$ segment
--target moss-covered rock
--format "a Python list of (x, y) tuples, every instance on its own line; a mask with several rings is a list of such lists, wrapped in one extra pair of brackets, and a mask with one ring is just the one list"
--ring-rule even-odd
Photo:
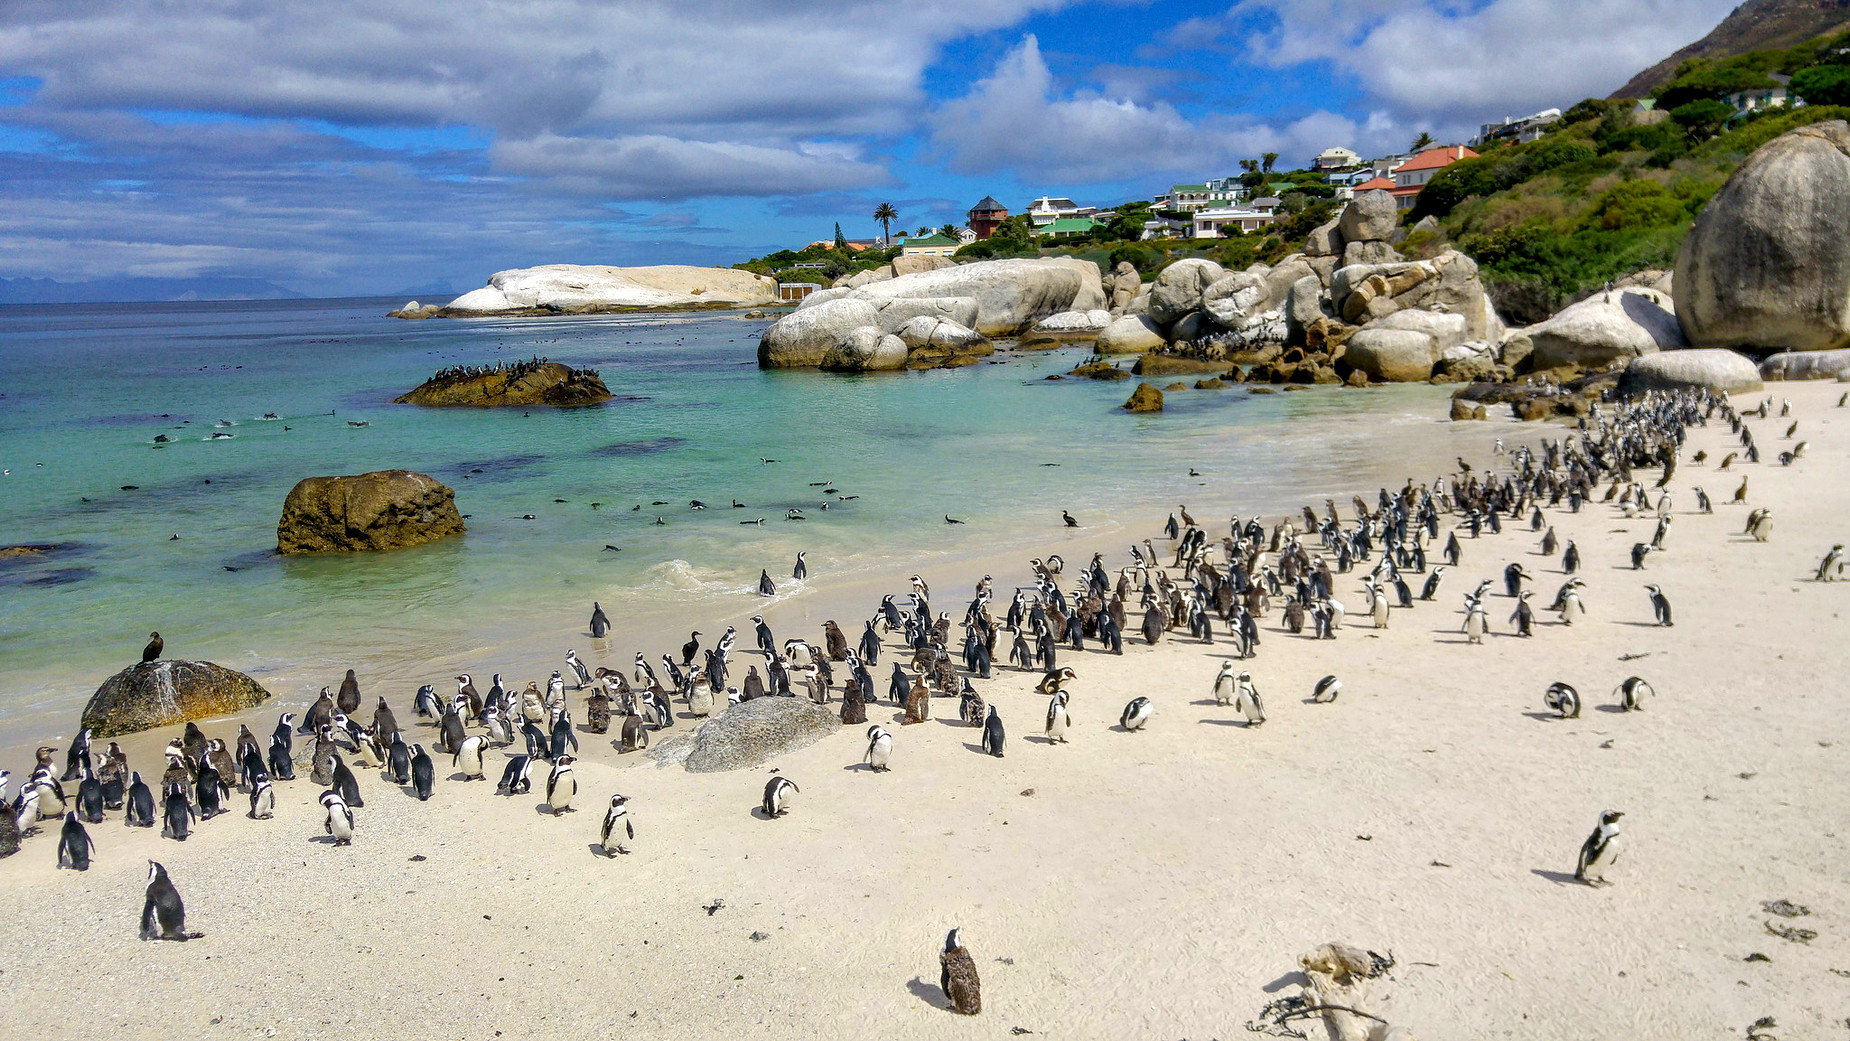
[(106, 738), (241, 711), (259, 705), (272, 695), (258, 683), (244, 674), (207, 661), (159, 660), (135, 664), (102, 683), (82, 713), (81, 726), (92, 729), (95, 737)]
[(463, 520), (455, 505), (453, 490), (430, 476), (400, 469), (349, 476), (311, 477), (300, 482), (288, 493), (277, 529), (278, 551), (286, 555), (332, 552), (379, 551), (401, 549), (430, 542), (465, 531)]

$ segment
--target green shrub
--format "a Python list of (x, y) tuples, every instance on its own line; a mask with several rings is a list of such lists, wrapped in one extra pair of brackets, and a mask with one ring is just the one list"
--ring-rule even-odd
[(1608, 231), (1631, 230), (1675, 225), (1687, 221), (1691, 217), (1685, 201), (1657, 181), (1643, 179), (1624, 182), (1601, 194), (1589, 216), (1588, 225)]

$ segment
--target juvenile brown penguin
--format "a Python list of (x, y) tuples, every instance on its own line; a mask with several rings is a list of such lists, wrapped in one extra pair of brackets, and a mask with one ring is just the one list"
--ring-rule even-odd
[(336, 699), (336, 706), (341, 713), (351, 715), (357, 712), (361, 703), (361, 696), (355, 670), (350, 668), (341, 682)]
[(829, 620), (824, 622), (826, 648), (830, 659), (836, 661), (845, 661), (848, 651), (848, 644), (845, 635), (834, 620)]
[(849, 677), (843, 690), (840, 715), (841, 722), (845, 725), (862, 724), (866, 722), (865, 701), (857, 681)]
[(915, 675), (912, 687), (906, 698), (902, 726), (925, 722), (930, 718), (930, 694), (921, 677)]
[(649, 739), (647, 730), (640, 715), (632, 714), (625, 716), (622, 725), (619, 752), (630, 752), (648, 748)]
[(952, 928), (947, 935), (941, 955), (941, 988), (955, 1012), (965, 1015), (978, 1015), (981, 1011), (980, 983), (972, 954), (961, 944), (960, 928)]
[(587, 715), (585, 728), (589, 733), (603, 734), (608, 731), (612, 715), (609, 695), (601, 688), (595, 688), (587, 697)]

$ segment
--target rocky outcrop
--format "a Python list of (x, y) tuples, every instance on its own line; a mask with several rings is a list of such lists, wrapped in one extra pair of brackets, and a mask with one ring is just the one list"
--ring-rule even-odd
[(1159, 323), (1166, 326), (1188, 314), (1201, 308), (1205, 290), (1228, 274), (1222, 266), (1210, 260), (1192, 258), (1178, 261), (1164, 268), (1152, 284), (1149, 307), (1149, 315)]
[(977, 318), (976, 302), (967, 298), (949, 297), (922, 297), (878, 301), (874, 304), (876, 315), (875, 326), (883, 333), (895, 333), (914, 318), (922, 316), (948, 321), (967, 328), (974, 328)]
[(1115, 320), (1098, 333), (1095, 350), (1101, 354), (1121, 354), (1140, 353), (1160, 347), (1166, 343), (1161, 326), (1150, 315), (1136, 314), (1122, 317)]
[(1364, 373), (1374, 382), (1408, 382), (1425, 380), (1431, 375), (1436, 356), (1432, 337), (1422, 332), (1392, 329), (1363, 329), (1347, 339), (1342, 359), (1351, 367)]
[(959, 297), (974, 300), (978, 312), (972, 329), (991, 337), (1019, 334), (1042, 318), (1064, 311), (1104, 308), (1105, 300), (1098, 265), (1071, 258), (985, 260), (909, 275), (861, 287), (853, 296), (874, 302), (906, 298), (937, 297)]
[(245, 710), (261, 704), (271, 696), (258, 682), (243, 674), (208, 661), (164, 660), (134, 664), (102, 683), (82, 712), (81, 727), (92, 729), (96, 738), (108, 738)]
[(956, 354), (988, 355), (994, 352), (993, 344), (978, 333), (954, 321), (923, 315), (911, 319), (896, 331), (895, 335), (911, 353), (941, 356)]
[(1761, 377), (1766, 380), (1796, 380), (1835, 379), (1850, 372), (1850, 348), (1824, 351), (1788, 352), (1774, 355), (1764, 360), (1759, 367)]
[(1163, 410), (1163, 392), (1149, 383), (1140, 383), (1121, 408), (1132, 413), (1143, 412), (1159, 412)]
[(721, 714), (699, 724), (690, 734), (677, 736), (660, 744), (648, 754), (664, 767), (679, 761), (688, 772), (703, 773), (755, 768), (785, 754), (805, 748), (840, 729), (841, 723), (834, 713), (803, 698), (761, 697), (728, 708)]
[(1373, 324), (1368, 328), (1417, 332), (1428, 336), (1432, 343), (1434, 358), (1442, 357), (1446, 352), (1466, 341), (1468, 332), (1468, 325), (1464, 317), (1458, 314), (1430, 311), (1417, 308), (1407, 308), (1396, 312)]
[(1680, 251), (1674, 276), (1677, 316), (1689, 341), (1697, 346), (1771, 350), (1823, 350), (1850, 345), (1850, 194), (1850, 124), (1832, 120), (1793, 130), (1767, 143), (1743, 161), (1698, 216)]
[(454, 491), (430, 476), (405, 470), (389, 470), (350, 476), (312, 477), (297, 483), (287, 496), (277, 530), (277, 551), (286, 555), (332, 552), (386, 551), (407, 548), (462, 533), (466, 528), (454, 502)]
[(894, 266), (889, 264), (874, 268), (868, 269), (839, 277), (832, 284), (831, 288), (843, 288), (854, 289), (877, 282), (889, 280), (897, 276)]
[(1270, 298), (1266, 279), (1250, 272), (1239, 272), (1224, 277), (1206, 287), (1201, 293), (1199, 305), (1208, 318), (1223, 327), (1234, 328), (1244, 324), (1248, 319), (1264, 311)]
[(1633, 360), (1626, 368), (1621, 383), (1622, 389), (1628, 393), (1656, 390), (1674, 390), (1694, 387), (1730, 393), (1762, 390), (1763, 385), (1758, 369), (1751, 359), (1733, 351), (1717, 348), (1700, 348), (1650, 354)]
[(1135, 266), (1127, 261), (1120, 261), (1112, 270), (1108, 290), (1108, 308), (1114, 312), (1120, 312), (1137, 297), (1143, 285), (1140, 275)]
[(889, 264), (895, 277), (943, 269), (956, 266), (957, 262), (948, 257), (924, 254), (897, 257)]
[(1110, 312), (1102, 308), (1086, 311), (1074, 311), (1062, 312), (1048, 317), (1036, 323), (1032, 332), (1076, 333), (1096, 333), (1110, 324), (1112, 320)]
[(1362, 242), (1387, 242), (1399, 226), (1399, 212), (1396, 201), (1390, 193), (1384, 190), (1372, 190), (1355, 194), (1340, 215), (1338, 228), (1345, 245)]
[(832, 346), (825, 354), (819, 366), (824, 371), (850, 373), (885, 371), (895, 371), (906, 367), (909, 355), (907, 344), (896, 335), (882, 333), (875, 327), (861, 326), (853, 329), (838, 343)]
[(1454, 421), (1481, 421), (1487, 419), (1487, 410), (1485, 406), (1460, 398), (1454, 398), (1451, 403), (1450, 418)]
[(1227, 372), (1230, 366), (1226, 360), (1204, 359), (1151, 352), (1141, 355), (1130, 370), (1134, 375), (1150, 377), (1182, 375), (1221, 374)]
[(540, 362), (490, 369), (457, 369), (440, 373), (413, 390), (395, 399), (395, 403), (435, 407), (579, 407), (600, 404), (611, 399), (613, 395), (595, 370), (577, 369), (555, 362)]
[(1592, 370), (1660, 351), (1687, 347), (1671, 299), (1653, 290), (1639, 287), (1599, 293), (1569, 306), (1547, 320), (1523, 330), (1533, 348), (1529, 368), (1539, 370), (1567, 367)]
[(587, 265), (548, 265), (495, 272), (486, 286), (454, 299), (439, 312), (450, 317), (493, 315), (552, 315), (638, 310), (749, 307), (778, 303), (778, 282), (768, 277), (734, 269), (668, 265), (629, 268)]
[(818, 368), (829, 351), (846, 340), (855, 328), (878, 329), (878, 314), (873, 304), (863, 299), (845, 297), (799, 308), (768, 327), (762, 335), (758, 353), (758, 362), (761, 368)]

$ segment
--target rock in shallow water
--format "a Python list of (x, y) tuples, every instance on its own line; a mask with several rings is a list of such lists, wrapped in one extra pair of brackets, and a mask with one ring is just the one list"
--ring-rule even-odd
[(431, 542), (466, 530), (455, 504), (453, 490), (427, 475), (404, 470), (390, 470), (350, 476), (311, 477), (300, 482), (289, 492), (277, 530), (278, 552), (287, 555), (332, 552), (378, 551), (400, 549)]
[(435, 407), (577, 407), (600, 404), (613, 396), (596, 372), (586, 369), (577, 369), (555, 362), (546, 362), (538, 365), (517, 365), (508, 369), (435, 377), (411, 391), (395, 399), (395, 403)]
[(100, 739), (241, 711), (260, 704), (271, 696), (259, 683), (242, 673), (205, 661), (160, 660), (131, 666), (103, 683), (84, 709), (80, 726), (93, 729)]

